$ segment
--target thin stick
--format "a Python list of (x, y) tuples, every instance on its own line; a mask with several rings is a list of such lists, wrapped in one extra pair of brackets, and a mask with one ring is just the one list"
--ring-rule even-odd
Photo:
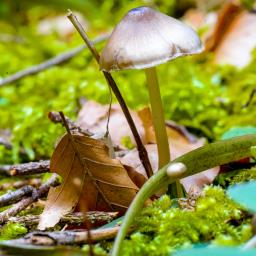
[(5, 191), (11, 189), (18, 189), (23, 187), (27, 185), (29, 185), (38, 188), (41, 184), (42, 182), (40, 178), (33, 178), (29, 179), (20, 179), (16, 181), (11, 179), (12, 181), (5, 183), (1, 185), (0, 186), (0, 191), (4, 190)]
[[(118, 216), (118, 212), (108, 212), (94, 211), (84, 212), (79, 212), (71, 213), (61, 217), (60, 223), (64, 224), (75, 225), (80, 225), (84, 223), (85, 219), (87, 219), (90, 223), (94, 224), (98, 224), (107, 223), (111, 221), (117, 217)], [(37, 225), (38, 224), (40, 219), (40, 215), (28, 215), (24, 216), (12, 217), (8, 220), (15, 223), (20, 223), (30, 228)]]
[(0, 213), (0, 223), (3, 223), (8, 221), (10, 217), (17, 215), (20, 212), (25, 209), (34, 202), (35, 202), (40, 198), (44, 196), (49, 190), (52, 185), (53, 187), (59, 185), (58, 175), (54, 174), (53, 174), (49, 180), (47, 182), (40, 186), (38, 190), (35, 189), (33, 192), (31, 197), (27, 197), (15, 204), (10, 208)]
[[(115, 82), (110, 73), (103, 71), (104, 76), (108, 84), (111, 88), (115, 95), (120, 105), (128, 123), (133, 134), (138, 150), (141, 161), (146, 171), (148, 177), (152, 176), (153, 175), (153, 171), (149, 160), (147, 152), (142, 142), (136, 127), (130, 113), (128, 108)], [(67, 16), (79, 33), (80, 35), (83, 39), (96, 60), (99, 63), (100, 56), (93, 44), (89, 39), (86, 33), (79, 22), (75, 16), (71, 11), (69, 11)]]
[[(66, 116), (65, 115), (65, 119), (67, 123), (70, 130), (72, 131), (76, 131), (84, 135), (88, 136), (92, 136), (93, 134), (89, 131), (82, 128), (76, 123), (71, 120)], [(64, 126), (63, 120), (62, 119), (59, 113), (59, 112), (52, 111), (48, 113), (48, 118), (54, 123), (60, 123)]]
[(242, 108), (246, 108), (249, 107), (249, 106), (251, 103), (256, 93), (256, 88), (254, 88), (251, 92), (249, 98), (246, 103), (242, 106)]
[(31, 162), (22, 164), (14, 165), (9, 167), (9, 171), (12, 177), (13, 176), (19, 176), (35, 174), (39, 174), (49, 172), (49, 168), (50, 162), (49, 160), (42, 160), (38, 162)]
[[(65, 52), (54, 57), (46, 61), (34, 66), (27, 68), (0, 80), (0, 87), (10, 83), (12, 83), (25, 77), (33, 75), (50, 68), (53, 66), (61, 64), (71, 59), (87, 48), (85, 45), (81, 45), (67, 52)], [(109, 36), (109, 34), (105, 34), (98, 37), (93, 40), (94, 43), (98, 43), (103, 41), (106, 40)]]
[[(38, 245), (45, 245), (49, 246), (56, 245), (71, 245), (78, 244), (89, 243), (90, 240), (88, 236), (88, 233), (84, 231), (77, 232), (73, 231), (57, 231), (55, 232), (35, 232), (27, 234), (24, 238), (21, 238), (14, 241), (17, 243), (22, 243)], [(91, 241), (94, 242), (100, 241), (102, 240), (111, 239), (115, 237), (119, 229), (119, 225), (115, 227), (100, 229), (92, 230), (91, 233)]]
[(0, 137), (0, 145), (3, 145), (5, 148), (10, 150), (11, 148), (12, 150), (12, 144), (11, 143), (7, 141), (3, 138)]
[(9, 192), (1, 196), (0, 197), (0, 207), (1, 207), (15, 203), (20, 200), (25, 196), (31, 195), (34, 189), (32, 186), (28, 185), (27, 185), (23, 187), (14, 191)]

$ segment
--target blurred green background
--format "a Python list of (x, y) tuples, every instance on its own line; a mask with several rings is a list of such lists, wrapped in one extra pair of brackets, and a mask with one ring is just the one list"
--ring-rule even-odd
[[(25, 68), (39, 63), (84, 43), (75, 31), (69, 31), (69, 22), (65, 16), (68, 8), (77, 13), (82, 20), (91, 39), (110, 31), (114, 26), (129, 9), (144, 5), (153, 7), (169, 15), (180, 18), (191, 8), (199, 8), (206, 12), (217, 10), (224, 1), (176, 0), (146, 0), (142, 1), (114, 0), (103, 1), (91, 0), (56, 0), (34, 1), (30, 0), (16, 1), (0, 0), (0, 79)], [(67, 63), (52, 68), (10, 84), (0, 87), (0, 137), (6, 132), (10, 134), (10, 139), (13, 146), (12, 150), (8, 150), (0, 144), (0, 164), (47, 158), (51, 155), (56, 140), (64, 131), (60, 126), (50, 123), (46, 115), (50, 111), (62, 111), (71, 118), (75, 119), (84, 99), (88, 100), (92, 99), (107, 104), (109, 100), (109, 90), (97, 64), (87, 49)], [(158, 67), (159, 76), (166, 117), (186, 126), (197, 135), (206, 137), (210, 141), (219, 139), (223, 133), (236, 126), (256, 126), (254, 102), (247, 108), (242, 108), (256, 84), (255, 66), (256, 62), (255, 56), (249, 65), (242, 69), (226, 65), (219, 66), (213, 63), (213, 53), (208, 53), (197, 56), (178, 59)], [(143, 71), (134, 71), (117, 72), (113, 75), (130, 108), (138, 109), (148, 104), (148, 95)], [(61, 29), (53, 29), (52, 25), (58, 17), (62, 25)], [(245, 8), (250, 8), (253, 1), (243, 1)], [(96, 45), (99, 51), (104, 47), (104, 42)], [(25, 152), (21, 155), (21, 149)]]

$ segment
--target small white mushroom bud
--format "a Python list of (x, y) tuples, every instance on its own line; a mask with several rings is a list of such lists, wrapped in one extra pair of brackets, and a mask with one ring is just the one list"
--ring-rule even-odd
[(185, 171), (186, 173), (187, 168), (186, 165), (180, 162), (176, 163), (174, 163), (169, 165), (167, 169), (167, 176), (171, 178), (172, 177), (176, 177), (182, 175)]

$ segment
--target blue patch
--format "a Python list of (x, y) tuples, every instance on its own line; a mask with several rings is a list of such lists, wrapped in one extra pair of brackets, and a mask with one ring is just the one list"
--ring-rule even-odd
[(147, 7), (141, 6), (143, 7), (138, 7), (130, 10), (129, 13), (129, 14), (133, 14), (137, 15), (142, 14), (146, 11)]

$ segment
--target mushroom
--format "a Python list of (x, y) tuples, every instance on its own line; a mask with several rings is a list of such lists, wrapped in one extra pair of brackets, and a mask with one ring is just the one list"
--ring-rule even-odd
[(133, 69), (144, 69), (146, 75), (151, 106), (152, 116), (158, 150), (159, 168), (167, 164), (170, 160), (170, 152), (165, 125), (164, 115), (157, 75), (155, 66), (166, 62), (181, 56), (196, 54), (201, 52), (203, 47), (200, 40), (195, 31), (180, 21), (147, 7), (139, 7), (131, 10), (127, 13), (113, 31), (100, 57), (100, 69), (107, 72), (118, 70)]

